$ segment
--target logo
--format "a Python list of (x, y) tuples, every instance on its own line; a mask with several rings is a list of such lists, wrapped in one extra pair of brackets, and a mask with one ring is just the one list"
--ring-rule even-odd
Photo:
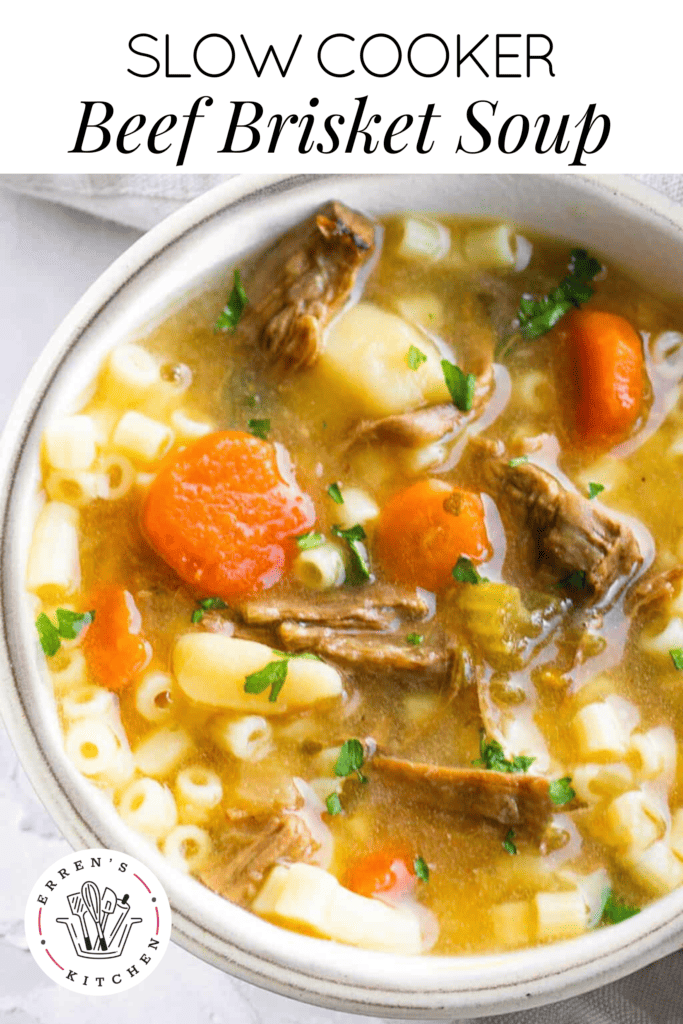
[(167, 948), (171, 930), (171, 913), (167, 897), (158, 880), (147, 867), (134, 858), (112, 850), (94, 849), (70, 854), (52, 865), (35, 884), (28, 899), (25, 916), (26, 937), (33, 957), (46, 974), (63, 987), (90, 995), (109, 995), (129, 989), (149, 976), (161, 960)]

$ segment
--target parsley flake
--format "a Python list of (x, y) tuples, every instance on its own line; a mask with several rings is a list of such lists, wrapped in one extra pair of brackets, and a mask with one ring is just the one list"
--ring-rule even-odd
[(200, 623), (203, 619), (204, 615), (204, 611), (200, 608), (194, 610), (192, 614), (191, 619), (192, 624), (196, 624)]
[(249, 419), (247, 425), (249, 430), (252, 435), (260, 439), (266, 440), (271, 427), (271, 423), (270, 419)]
[(335, 503), (343, 505), (344, 501), (339, 484), (335, 482), (329, 485), (327, 489), (327, 494)]
[(43, 651), (49, 657), (54, 656), (59, 650), (61, 646), (61, 640), (69, 640), (76, 639), (84, 628), (92, 623), (95, 617), (95, 610), (82, 613), (72, 611), (68, 609), (58, 608), (56, 612), (57, 624), (56, 626), (45, 613), (41, 613), (36, 620), (36, 626)]
[(683, 670), (683, 648), (670, 649), (669, 653), (674, 665), (677, 670)]
[(488, 582), (488, 579), (479, 575), (471, 560), (465, 556), (461, 556), (458, 560), (452, 571), (453, 578), (457, 581), (462, 583), (477, 584)]
[(480, 767), (490, 770), (508, 773), (519, 773), (526, 772), (536, 758), (526, 755), (516, 755), (510, 760), (506, 758), (502, 746), (495, 740), (486, 741), (486, 732), (482, 729), (480, 733), (480, 758), (471, 763), (476, 767)]
[(368, 781), (365, 775), (360, 771), (364, 762), (364, 751), (362, 743), (357, 739), (349, 739), (343, 743), (334, 768), (335, 775), (339, 777), (347, 777), (355, 772), (359, 780), (364, 783)]
[(575, 570), (566, 577), (555, 585), (558, 587), (568, 587), (581, 590), (586, 588), (586, 577), (587, 575), (585, 570)]
[(452, 400), (455, 406), (462, 411), (468, 412), (472, 409), (476, 386), (476, 376), (470, 373), (466, 374), (456, 365), (444, 359), (441, 364), (445, 382), (451, 395)]
[(515, 468), (524, 464), (528, 463), (529, 460), (528, 455), (523, 455), (517, 457), (511, 458), (508, 463), (511, 468)]
[(347, 542), (350, 553), (350, 563), (349, 570), (346, 575), (346, 582), (352, 585), (360, 585), (372, 579), (367, 550), (364, 543), (366, 536), (364, 529), (359, 523), (345, 530), (337, 525), (332, 525), (332, 533)]
[(617, 899), (611, 889), (606, 889), (604, 895), (603, 911), (601, 920), (606, 923), (615, 924), (623, 921), (640, 913), (640, 908), (634, 907), (630, 907)]
[(552, 802), (557, 806), (561, 806), (570, 802), (576, 796), (575, 792), (571, 786), (571, 777), (565, 777), (558, 780), (552, 781), (549, 786), (548, 794)]
[(198, 606), (193, 613), (191, 619), (192, 623), (196, 624), (202, 621), (205, 611), (226, 609), (228, 606), (220, 597), (208, 597), (197, 602)]
[(589, 482), (588, 487), (588, 495), (590, 500), (596, 497), (605, 490), (605, 486), (599, 483), (593, 482)]
[(260, 670), (245, 677), (244, 692), (252, 694), (260, 694), (270, 687), (271, 691), (268, 698), (271, 703), (276, 701), (287, 678), (289, 662), (294, 659), (320, 660), (316, 655), (306, 652), (294, 653), (272, 650), (278, 660), (269, 663)]
[(601, 264), (582, 249), (572, 249), (567, 274), (558, 287), (538, 300), (528, 296), (522, 296), (518, 312), (519, 328), (522, 337), (526, 340), (535, 340), (550, 331), (566, 313), (592, 298), (594, 291), (589, 284), (601, 270)]
[(234, 283), (225, 307), (220, 314), (214, 326), (214, 332), (224, 331), (228, 330), (234, 332), (242, 316), (244, 309), (248, 303), (248, 299), (242, 283), (239, 270), (235, 268), (234, 275)]
[(298, 548), (303, 551), (315, 549), (325, 544), (325, 537), (321, 534), (312, 530), (307, 533), (299, 536), (295, 538)]
[(426, 884), (429, 880), (430, 872), (427, 864), (422, 856), (417, 856), (414, 861), (414, 870), (417, 877)]
[(417, 370), (421, 365), (427, 361), (427, 355), (414, 345), (411, 345), (406, 356), (408, 367), (412, 370)]
[(514, 830), (511, 828), (506, 835), (506, 836), (502, 843), (503, 849), (510, 855), (517, 855), (518, 851), (514, 842), (515, 834)]
[(327, 812), (332, 816), (340, 814), (342, 811), (341, 801), (338, 793), (334, 792), (327, 796), (326, 803)]
[(42, 648), (46, 656), (50, 657), (57, 653), (61, 646), (61, 643), (58, 630), (45, 613), (41, 613), (36, 620), (36, 626)]
[(423, 643), (425, 638), (424, 635), (416, 632), (411, 632), (406, 637), (406, 642), (412, 645), (417, 646)]

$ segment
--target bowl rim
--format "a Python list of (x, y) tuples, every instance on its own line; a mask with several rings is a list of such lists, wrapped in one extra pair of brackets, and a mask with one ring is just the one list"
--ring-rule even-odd
[[(173, 906), (173, 939), (192, 953), (238, 977), (278, 993), (326, 1007), (374, 1015), (412, 1017), (469, 1017), (515, 1010), (573, 996), (623, 976), (680, 947), (683, 936), (683, 889), (660, 899), (617, 929), (604, 929), (569, 941), (512, 953), (465, 957), (401, 957), (355, 949), (287, 932), (229, 904), (223, 909), (240, 935), (230, 938), (193, 920), (190, 905), (206, 905), (206, 889), (192, 880), (187, 887), (179, 872), (169, 873), (161, 854), (131, 840), (127, 848), (159, 874)], [(140, 238), (93, 283), (57, 329), (32, 368), (14, 404), (0, 441), (0, 484), (2, 621), (0, 711), (16, 751), (38, 796), (74, 848), (108, 846), (85, 816), (93, 817), (93, 807), (76, 808), (33, 730), (16, 660), (17, 649), (7, 597), (12, 527), (9, 517), (16, 476), (30, 428), (60, 366), (102, 311), (151, 263), (178, 242), (215, 217), (223, 216), (265, 196), (282, 196), (315, 183), (370, 179), (412, 177), (407, 175), (318, 175), (240, 175), (229, 179), (175, 212)], [(683, 237), (683, 208), (645, 185), (620, 175), (512, 175), (517, 178), (555, 178), (580, 195), (611, 196), (632, 209), (661, 220)], [(440, 178), (460, 175), (429, 175)]]

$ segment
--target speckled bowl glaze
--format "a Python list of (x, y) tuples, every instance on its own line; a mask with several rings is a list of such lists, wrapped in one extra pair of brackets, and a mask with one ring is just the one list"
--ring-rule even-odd
[(398, 209), (439, 210), (459, 214), (503, 217), (590, 248), (671, 292), (683, 293), (683, 212), (674, 204), (627, 178), (570, 176), (435, 175), (370, 176), (242, 177), (230, 180), (174, 214), (137, 242), (98, 279), (58, 329), (32, 370), (15, 405), (2, 440), (0, 460), (2, 625), (0, 709), (21, 760), (39, 796), (73, 847), (107, 847), (129, 852), (152, 867), (166, 888), (174, 911), (174, 940), (224, 971), (279, 993), (327, 1007), (374, 1015), (419, 1018), (464, 1018), (515, 1010), (569, 997), (621, 977), (680, 947), (683, 942), (683, 890), (673, 893), (622, 924), (555, 945), (492, 956), (407, 958), (360, 950), (286, 932), (217, 897), (193, 879), (171, 868), (158, 852), (125, 826), (105, 797), (74, 770), (64, 755), (53, 699), (24, 589), (25, 564), (36, 501), (39, 441), (44, 425), (56, 411), (77, 406), (105, 353), (116, 343), (136, 338), (206, 286), (226, 279), (226, 271), (239, 259), (331, 197), (379, 214)]

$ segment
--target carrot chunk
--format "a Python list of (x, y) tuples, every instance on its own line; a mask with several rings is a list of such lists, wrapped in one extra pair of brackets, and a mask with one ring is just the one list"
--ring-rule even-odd
[(315, 512), (311, 498), (298, 488), (282, 448), (278, 452), (273, 444), (238, 430), (213, 433), (166, 457), (150, 487), (143, 510), (143, 528), (153, 548), (182, 579), (201, 592), (229, 601), (272, 586), (281, 578), (294, 551), (293, 537), (314, 526)]
[(576, 403), (574, 409), (575, 430), (579, 440), (586, 445), (609, 447), (626, 437), (641, 414), (646, 380), (641, 339), (627, 320), (620, 316), (606, 312), (582, 309), (574, 312), (567, 317), (567, 349), (571, 372), (576, 382)]
[(486, 529), (483, 504), (479, 495), (452, 486), (441, 480), (429, 478), (418, 482), (392, 496), (380, 513), (375, 545), (378, 558), (388, 575), (398, 582), (419, 586), (432, 591), (440, 591), (453, 582), (452, 570), (461, 555), (477, 563), (489, 557), (491, 552)]
[(404, 848), (387, 848), (366, 855), (351, 865), (346, 874), (344, 881), (345, 886), (358, 894), (368, 897), (384, 894), (398, 896), (413, 888), (417, 878), (411, 866), (411, 858)]
[(95, 617), (84, 636), (83, 647), (90, 672), (100, 685), (117, 692), (129, 685), (149, 661), (151, 650), (141, 633), (141, 618), (131, 593), (118, 585), (107, 585), (96, 588), (90, 596), (89, 605), (95, 612)]

